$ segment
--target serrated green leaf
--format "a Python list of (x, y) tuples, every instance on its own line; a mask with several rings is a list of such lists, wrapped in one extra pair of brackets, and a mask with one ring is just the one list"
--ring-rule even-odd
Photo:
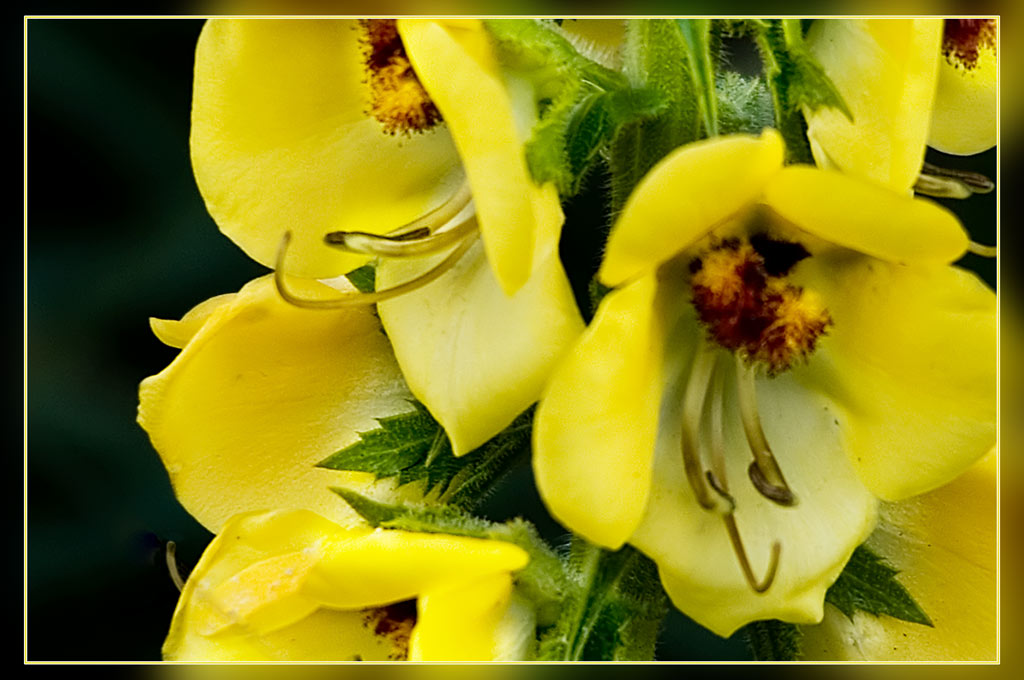
[(356, 269), (346, 274), (346, 278), (361, 292), (366, 293), (375, 291), (375, 264), (371, 262)]
[(802, 632), (797, 625), (776, 620), (753, 621), (742, 629), (752, 654), (756, 660), (785, 661), (795, 660), (799, 658), (801, 651)]
[(764, 128), (774, 126), (774, 114), (771, 95), (763, 79), (746, 77), (733, 71), (727, 71), (719, 76), (716, 87), (718, 95), (719, 113), (719, 130), (721, 134), (745, 133), (759, 134)]
[(895, 578), (899, 572), (866, 547), (860, 546), (854, 552), (840, 576), (827, 592), (825, 600), (835, 606), (852, 620), (855, 611), (863, 611), (876, 615), (886, 615), (909, 622), (932, 626), (931, 620), (910, 594)]
[(568, 587), (563, 564), (557, 555), (540, 537), (533, 525), (519, 518), (503, 523), (492, 522), (472, 515), (452, 505), (424, 504), (390, 504), (377, 501), (350, 489), (336, 487), (331, 489), (340, 496), (373, 527), (418, 532), (439, 533), (502, 541), (517, 545), (529, 554), (530, 562), (517, 576), (517, 585), (520, 592), (535, 604), (539, 625), (548, 625), (556, 619)]
[(396, 477), (400, 486), (425, 479), (427, 493), (436, 489), (442, 502), (469, 507), (479, 500), (516, 460), (528, 452), (533, 409), (522, 414), (507, 428), (474, 451), (456, 458), (444, 430), (421, 404), (413, 401), (414, 411), (378, 419), (379, 429), (359, 433), (360, 440), (320, 462), (317, 466), (338, 470), (369, 472), (378, 479)]

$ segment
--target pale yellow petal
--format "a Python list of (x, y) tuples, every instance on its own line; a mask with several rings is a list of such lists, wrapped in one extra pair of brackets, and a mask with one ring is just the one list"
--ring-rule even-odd
[(789, 166), (767, 183), (763, 200), (777, 213), (797, 226), (830, 242), (893, 262), (932, 262), (947, 263), (959, 258), (966, 250), (968, 237), (955, 215), (937, 203), (896, 193), (874, 184), (836, 171), (818, 169), (807, 166)]
[[(249, 282), (234, 298), (218, 307), (166, 370), (141, 382), (138, 419), (164, 461), (179, 501), (206, 527), (215, 533), (228, 517), (242, 511), (278, 508), (308, 508), (337, 520), (352, 520), (353, 514), (327, 486), (365, 483), (367, 474), (335, 472), (314, 467), (320, 460), (358, 440), (357, 432), (377, 428), (376, 418), (410, 410), (408, 393), (388, 343), (371, 308), (354, 307), (333, 311), (299, 309), (280, 300), (270, 276)], [(299, 295), (330, 298), (338, 293), (317, 282), (291, 281)]]
[(942, 19), (828, 19), (815, 21), (808, 33), (807, 40), (811, 50), (835, 85), (853, 115), (852, 123), (839, 109), (828, 107), (804, 111), (808, 124), (808, 137), (818, 165), (833, 167), (869, 179), (901, 192), (909, 192), (920, 173), (929, 129), (931, 106), (935, 93), (942, 32)]
[(837, 406), (844, 433), (844, 446), (863, 481), (881, 498), (896, 500), (927, 491), (952, 480), (996, 444), (996, 297), (973, 273), (949, 266), (910, 267), (890, 264), (870, 258), (840, 254), (833, 257), (819, 256), (801, 264), (798, 270), (807, 286), (820, 293), (835, 323), (810, 362), (809, 384), (831, 396)]
[(930, 146), (949, 154), (966, 155), (982, 152), (994, 146), (997, 140), (998, 61), (995, 48), (982, 47), (979, 51), (978, 59), (974, 68), (967, 69), (944, 58), (940, 62), (937, 91), (933, 110), (929, 142)]
[(569, 529), (604, 547), (618, 548), (630, 537), (640, 520), (647, 501), (658, 418), (661, 383), (661, 361), (665, 331), (656, 306), (657, 280), (652, 274), (608, 294), (602, 302), (593, 321), (555, 371), (535, 415), (533, 467), (539, 492), (551, 514)]
[(184, 348), (195, 334), (199, 331), (213, 312), (233, 299), (236, 294), (223, 294), (204, 301), (192, 308), (179, 320), (173, 320), (150, 318), (150, 328), (160, 341), (169, 346), (179, 349)]
[(535, 117), (532, 94), (516, 83), (506, 83), (486, 31), (478, 21), (444, 22), (404, 19), (398, 22), (400, 34), (418, 76), (443, 116), (454, 141), (470, 184), (486, 251), (501, 287), (509, 296), (523, 286), (530, 275), (536, 233), (551, 227), (545, 223), (555, 219), (559, 227), (562, 219), (557, 192), (534, 185), (527, 166), (523, 145), (530, 136), (530, 124)]
[[(473, 246), (446, 275), (414, 292), (379, 304), (379, 313), (411, 390), (445, 428), (456, 455), (465, 454), (493, 437), (538, 399), (551, 370), (582, 331), (583, 323), (560, 261), (555, 241), (526, 284), (510, 297), (504, 293), (479, 243)], [(377, 271), (378, 286), (385, 288), (414, 277), (437, 258), (425, 264), (422, 259), (381, 261)]]
[(498, 644), (497, 632), (508, 608), (513, 588), (511, 575), (507, 571), (488, 575), (450, 587), (422, 593), (418, 601), (417, 621), (410, 643), (410, 661), (475, 661), (494, 660)]
[[(779, 541), (782, 549), (776, 578), (765, 594), (754, 593), (744, 576), (720, 515), (702, 509), (687, 482), (681, 454), (681, 406), (689, 362), (687, 353), (676, 353), (665, 372), (679, 375), (666, 389), (649, 501), (643, 521), (629, 541), (657, 562), (661, 580), (676, 607), (702, 625), (725, 637), (750, 621), (775, 618), (797, 622), (820, 621), (824, 592), (839, 574), (850, 554), (869, 534), (874, 525), (876, 500), (859, 480), (844, 451), (835, 412), (827, 400), (801, 386), (790, 374), (757, 381), (757, 401), (766, 437), (797, 502), (793, 507), (782, 507), (762, 497), (751, 484), (746, 470), (753, 459), (739, 419), (732, 355), (720, 351), (718, 370), (724, 370), (724, 431), (726, 482), (736, 502), (736, 523), (756, 578), (761, 579), (768, 571), (773, 542)], [(703, 429), (698, 439), (705, 461), (711, 461), (710, 429)], [(689, 321), (689, 344), (693, 346), (700, 331), (691, 313)], [(710, 406), (704, 419), (704, 428), (711, 428)]]
[(356, 21), (216, 19), (208, 21), (200, 36), (196, 54), (192, 115), (191, 152), (196, 179), (209, 211), (222, 231), (258, 262), (272, 267), (283, 233), (291, 230), (293, 237), (286, 264), (289, 273), (313, 278), (341, 275), (367, 259), (326, 246), (322, 236), (336, 230), (386, 232), (414, 219), (450, 197), (461, 178), (457, 154), (444, 127), (412, 136), (383, 134), (380, 123), (368, 117), (368, 89)]
[(784, 146), (780, 135), (774, 129), (766, 129), (760, 137), (737, 135), (706, 140), (685, 146), (667, 156), (644, 177), (633, 192), (610, 234), (606, 254), (598, 275), (603, 283), (614, 286), (652, 270), (701, 238), (713, 227), (732, 216), (757, 199), (767, 181), (782, 168)]
[(889, 617), (856, 612), (852, 620), (829, 606), (822, 624), (803, 629), (803, 657), (810, 660), (937, 661), (995, 661), (997, 654), (997, 568), (996, 456), (993, 452), (951, 483), (932, 492), (897, 503), (884, 505), (879, 527), (867, 544), (900, 571), (897, 577), (934, 623), (934, 628)]

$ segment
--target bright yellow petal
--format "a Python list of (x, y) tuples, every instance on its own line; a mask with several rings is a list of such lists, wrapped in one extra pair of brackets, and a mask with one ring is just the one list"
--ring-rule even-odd
[(803, 658), (817, 660), (993, 661), (997, 653), (996, 457), (994, 451), (955, 481), (928, 494), (884, 507), (879, 527), (867, 544), (900, 571), (898, 578), (934, 623), (934, 628), (857, 611), (852, 621), (830, 606), (821, 625), (804, 629)]
[(938, 86), (933, 110), (929, 145), (946, 153), (961, 155), (975, 154), (987, 150), (996, 144), (998, 69), (998, 63), (995, 48), (981, 48), (975, 68), (969, 70), (942, 58), (939, 69)]
[(208, 20), (200, 37), (196, 54), (191, 141), (193, 169), (208, 209), (222, 231), (257, 261), (272, 267), (283, 234), (289, 230), (294, 234), (287, 260), (288, 273), (310, 277), (327, 277), (345, 273), (367, 259), (325, 246), (322, 236), (336, 230), (386, 232), (418, 217), (445, 200), (461, 180), (458, 157), (444, 128), (410, 136), (382, 134), (380, 123), (366, 116), (368, 94), (356, 22), (338, 20)]
[(767, 183), (763, 200), (782, 217), (799, 227), (832, 243), (895, 262), (929, 262), (948, 263), (960, 257), (966, 250), (968, 237), (954, 214), (932, 201), (912, 198), (842, 173), (805, 166), (789, 166)]
[(513, 588), (511, 575), (506, 572), (485, 575), (474, 581), (425, 593), (418, 599), (417, 622), (410, 641), (410, 661), (471, 661), (494, 660), (497, 646), (497, 631), (508, 609)]
[(935, 93), (942, 32), (942, 19), (886, 19), (832, 19), (815, 21), (807, 36), (809, 46), (844, 99), (853, 116), (853, 123), (840, 110), (827, 107), (805, 112), (808, 124), (808, 137), (817, 162), (824, 167), (833, 167), (874, 181), (901, 192), (908, 192), (916, 181), (922, 165), (929, 128), (931, 106)]
[(657, 280), (649, 275), (607, 295), (600, 305), (596, 317), (553, 374), (535, 416), (533, 467), (539, 492), (552, 515), (569, 528), (593, 542), (614, 549), (623, 545), (640, 521), (647, 499), (658, 419), (661, 384), (661, 361), (665, 331), (656, 307)]
[(516, 571), (525, 567), (529, 560), (527, 553), (517, 546), (505, 542), (458, 536), (380, 530), (353, 538), (339, 535), (337, 539), (320, 547), (324, 556), (304, 586), (304, 593), (325, 605), (337, 608), (356, 608), (406, 600), (427, 592), (495, 573)]
[(839, 256), (810, 258), (797, 269), (808, 286), (821, 294), (835, 323), (810, 362), (809, 382), (831, 396), (837, 404), (850, 458), (865, 484), (884, 499), (897, 500), (933, 489), (954, 478), (995, 445), (996, 411), (996, 297), (974, 274), (952, 267), (904, 267), (862, 257)]
[(209, 299), (200, 303), (187, 312), (180, 320), (170, 320), (150, 318), (150, 328), (160, 341), (169, 346), (179, 349), (184, 348), (192, 338), (203, 326), (215, 310), (235, 299), (235, 294), (223, 294)]
[[(782, 507), (762, 497), (749, 481), (747, 469), (753, 459), (739, 418), (732, 356), (721, 351), (717, 368), (724, 371), (724, 437), (727, 485), (736, 502), (736, 522), (755, 575), (761, 579), (768, 571), (773, 541), (782, 544), (777, 576), (766, 593), (756, 594), (745, 580), (721, 517), (700, 507), (686, 479), (681, 454), (681, 407), (689, 362), (685, 354), (674, 358), (679, 365), (666, 371), (678, 374), (665, 393), (650, 497), (643, 521), (629, 541), (657, 562), (663, 585), (677, 608), (718, 635), (727, 636), (749, 621), (774, 618), (801, 623), (821, 620), (824, 592), (839, 574), (851, 553), (874, 527), (876, 500), (858, 478), (845, 453), (833, 407), (828, 401), (804, 388), (789, 374), (757, 381), (758, 406), (766, 437), (797, 500), (793, 507)], [(711, 461), (710, 433), (705, 429), (699, 439), (705, 461)], [(700, 331), (690, 313), (688, 343), (694, 345)], [(681, 331), (679, 345), (687, 336)]]
[(511, 295), (524, 285), (530, 275), (537, 232), (550, 230), (552, 220), (560, 227), (562, 220), (557, 194), (551, 187), (542, 188), (533, 183), (526, 162), (523, 146), (534, 118), (532, 93), (520, 83), (506, 83), (491, 46), (489, 37), (479, 21), (445, 22), (406, 19), (398, 22), (399, 32), (418, 76), (443, 116), (457, 148), (471, 188), (485, 248), (502, 290)]
[[(552, 369), (584, 327), (556, 249), (552, 249), (525, 285), (511, 297), (505, 296), (479, 242), (444, 276), (421, 289), (378, 305), (380, 318), (391, 339), (400, 366), (413, 393), (444, 427), (458, 456), (472, 451), (502, 430), (538, 399)], [(384, 288), (416, 276), (426, 266), (422, 260), (392, 259), (378, 265), (378, 285)]]
[(316, 601), (301, 592), (303, 583), (322, 554), (318, 547), (325, 537), (339, 534), (357, 536), (367, 533), (365, 527), (351, 532), (309, 511), (249, 513), (233, 517), (208, 547), (187, 581), (174, 615), (163, 651), (165, 659), (177, 661), (282, 661), (351, 660), (357, 657), (368, 660), (385, 660), (396, 651), (390, 639), (376, 634), (364, 611), (323, 610)]
[[(376, 418), (410, 410), (408, 392), (372, 308), (356, 307), (333, 311), (299, 309), (280, 300), (270, 276), (248, 283), (236, 296), (213, 311), (176, 359), (161, 373), (142, 381), (138, 417), (167, 468), (178, 499), (192, 515), (215, 533), (230, 516), (243, 511), (277, 508), (308, 508), (339, 520), (353, 519), (353, 513), (326, 487), (365, 482), (366, 474), (337, 472), (314, 467), (316, 463), (357, 440), (357, 432), (377, 428)], [(300, 295), (331, 297), (337, 293), (319, 283), (295, 279), (292, 283)]]
[(760, 137), (736, 135), (711, 139), (685, 146), (666, 157), (643, 178), (631, 195), (610, 234), (606, 254), (599, 273), (602, 283), (615, 286), (653, 269), (702, 237), (715, 225), (725, 220), (756, 200), (767, 181), (781, 169), (784, 155), (784, 146), (780, 135), (774, 129), (766, 129)]

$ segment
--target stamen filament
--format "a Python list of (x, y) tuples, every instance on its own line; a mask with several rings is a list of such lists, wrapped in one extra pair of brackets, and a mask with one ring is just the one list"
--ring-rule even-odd
[(998, 254), (998, 250), (997, 246), (989, 246), (970, 241), (969, 240), (967, 250), (972, 253), (984, 257), (995, 258)]
[(944, 177), (957, 180), (970, 187), (973, 193), (990, 193), (995, 187), (994, 182), (984, 175), (980, 173), (966, 170), (943, 168), (927, 162), (922, 165), (922, 174), (938, 177)]
[(353, 293), (326, 300), (316, 299), (307, 299), (296, 296), (287, 289), (283, 267), (287, 250), (291, 237), (291, 231), (285, 233), (280, 244), (275, 264), (274, 281), (279, 294), (287, 302), (297, 307), (309, 309), (334, 309), (349, 306), (375, 304), (416, 290), (432, 282), (447, 272), (468, 250), (476, 241), (475, 235), (464, 238), (454, 250), (437, 265), (417, 277), (387, 289), (371, 292)]
[(705, 400), (715, 362), (715, 355), (706, 346), (702, 339), (697, 347), (683, 398), (682, 409), (682, 428), (681, 445), (684, 467), (688, 482), (700, 505), (706, 509), (712, 509), (717, 505), (706, 487), (698, 450), (698, 433)]
[(476, 228), (473, 220), (466, 220), (446, 230), (438, 230), (460, 213), (473, 199), (468, 181), (464, 181), (453, 195), (441, 205), (416, 219), (384, 235), (358, 231), (337, 231), (326, 234), (324, 238), (326, 243), (350, 252), (393, 257), (417, 256), (439, 251), (463, 238)]
[[(720, 492), (728, 493), (728, 485), (726, 477), (726, 451), (724, 437), (724, 367), (716, 365), (712, 380), (711, 393), (711, 409), (710, 413), (711, 423), (711, 429), (710, 442), (712, 455), (711, 462), (711, 472), (709, 472), (709, 480), (713, 487), (717, 486)], [(714, 479), (710, 479), (713, 474)]]
[(731, 543), (745, 578), (752, 590), (760, 594), (766, 592), (774, 581), (780, 560), (781, 548), (781, 543), (777, 540), (772, 543), (770, 562), (767, 573), (762, 581), (758, 581), (754, 574), (743, 544), (733, 512), (723, 516)]
[(751, 481), (763, 496), (781, 505), (793, 505), (796, 500), (786, 481), (765, 437), (758, 413), (754, 370), (745, 364), (737, 354), (736, 361), (738, 396), (741, 420), (749, 446), (755, 460), (748, 470)]
[(183, 590), (185, 583), (181, 576), (175, 555), (176, 551), (176, 543), (173, 541), (167, 541), (165, 548), (165, 558), (169, 573), (174, 584), (180, 593)]

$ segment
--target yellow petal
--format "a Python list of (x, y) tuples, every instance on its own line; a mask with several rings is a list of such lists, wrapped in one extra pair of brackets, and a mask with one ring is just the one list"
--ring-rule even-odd
[(425, 593), (418, 599), (418, 615), (410, 646), (410, 661), (449, 661), (458, 660), (471, 661), (494, 660), (497, 646), (496, 633), (508, 610), (512, 591), (512, 577), (508, 572), (485, 575), (474, 581)]
[[(138, 418), (168, 470), (175, 492), (187, 510), (214, 533), (228, 517), (242, 511), (276, 508), (309, 508), (334, 519), (352, 519), (353, 513), (326, 487), (349, 483), (365, 483), (366, 474), (333, 472), (313, 465), (357, 440), (357, 432), (376, 428), (375, 418), (410, 410), (407, 391), (387, 341), (371, 308), (350, 308), (334, 311), (300, 309), (281, 301), (269, 276), (249, 282), (239, 293), (213, 311), (175, 360), (162, 372), (141, 382)], [(318, 283), (296, 279), (291, 283), (302, 295), (332, 297), (337, 292)]]
[[(479, 242), (446, 275), (417, 291), (377, 305), (410, 389), (446, 429), (456, 455), (467, 453), (497, 434), (540, 397), (541, 391), (553, 367), (584, 328), (558, 254), (556, 240), (527, 283), (511, 297), (505, 296)], [(378, 265), (378, 285), (383, 288), (414, 277), (437, 258), (424, 265), (423, 259), (386, 260)]]
[(525, 567), (529, 560), (527, 553), (517, 546), (505, 542), (458, 536), (378, 530), (355, 538), (338, 535), (337, 539), (321, 546), (324, 556), (304, 586), (304, 593), (325, 605), (338, 608), (356, 608), (406, 600), (434, 589), (444, 588), (495, 573), (516, 571)]
[(950, 262), (960, 257), (966, 250), (968, 237), (954, 214), (930, 200), (912, 198), (842, 173), (803, 166), (789, 166), (767, 183), (763, 200), (781, 216), (803, 229), (836, 244), (894, 262)]
[(932, 116), (929, 145), (948, 154), (967, 155), (982, 152), (994, 146), (997, 140), (997, 97), (998, 63), (995, 48), (980, 48), (976, 68), (969, 70), (955, 64), (944, 58), (940, 60), (938, 84)]
[(303, 552), (325, 536), (341, 531), (340, 527), (310, 512), (247, 513), (232, 518), (207, 548), (183, 589), (163, 650), (166, 661), (311, 661), (350, 660), (357, 657), (369, 660), (385, 660), (395, 651), (389, 639), (378, 635), (367, 625), (365, 612), (318, 609), (318, 603), (300, 593), (302, 581), (317, 558), (317, 551)]
[(644, 177), (633, 192), (610, 234), (606, 254), (598, 275), (602, 282), (612, 287), (653, 269), (699, 239), (713, 227), (757, 199), (766, 182), (782, 168), (784, 149), (781, 137), (774, 129), (766, 129), (760, 137), (736, 135), (711, 139), (687, 145), (667, 156)]
[(898, 578), (934, 623), (934, 628), (857, 611), (851, 621), (830, 606), (821, 625), (804, 629), (803, 658), (818, 660), (994, 661), (997, 653), (996, 457), (994, 451), (958, 479), (932, 492), (898, 503), (884, 505), (879, 528), (869, 540), (869, 546), (900, 571)]
[(853, 116), (853, 123), (839, 110), (827, 107), (805, 112), (808, 124), (808, 137), (817, 162), (824, 167), (833, 167), (882, 184), (901, 192), (910, 191), (920, 173), (929, 131), (931, 106), (935, 92), (942, 32), (942, 19), (832, 19), (815, 21), (807, 36), (809, 46), (844, 99)]
[(357, 25), (353, 20), (208, 20), (200, 37), (196, 53), (191, 140), (193, 169), (208, 209), (222, 231), (258, 262), (272, 267), (284, 231), (291, 230), (293, 237), (287, 260), (288, 273), (309, 277), (335, 277), (363, 263), (366, 258), (328, 247), (322, 242), (325, 234), (339, 229), (383, 233), (410, 221), (444, 201), (461, 181), (458, 157), (444, 128), (410, 136), (385, 135), (378, 122), (366, 116), (368, 94)]
[(639, 522), (647, 501), (657, 426), (661, 386), (661, 361), (665, 331), (655, 305), (658, 286), (654, 276), (647, 276), (607, 295), (600, 305), (595, 318), (553, 374), (535, 416), (533, 467), (539, 492), (551, 514), (569, 528), (593, 542), (614, 549), (624, 544)]
[(932, 489), (951, 480), (994, 446), (996, 410), (996, 296), (973, 274), (951, 266), (905, 267), (863, 257), (812, 257), (798, 268), (807, 285), (821, 294), (835, 322), (810, 363), (809, 378), (836, 401), (848, 451), (861, 479), (880, 497), (894, 501)]
[(195, 334), (199, 331), (213, 312), (233, 299), (236, 294), (223, 294), (209, 299), (200, 303), (187, 312), (180, 320), (171, 320), (150, 318), (150, 328), (160, 341), (169, 346), (179, 349), (184, 348)]
[[(662, 582), (676, 607), (694, 620), (721, 636), (728, 636), (749, 621), (774, 618), (799, 622), (820, 621), (825, 590), (838, 576), (852, 551), (867, 537), (874, 525), (876, 501), (858, 478), (845, 453), (832, 404), (804, 388), (789, 374), (757, 381), (758, 406), (766, 437), (797, 500), (793, 507), (781, 507), (759, 495), (746, 474), (752, 458), (738, 412), (732, 356), (722, 352), (717, 369), (724, 370), (724, 437), (727, 484), (736, 502), (736, 523), (756, 578), (762, 579), (768, 570), (773, 541), (781, 542), (781, 554), (776, 578), (765, 594), (754, 593), (745, 579), (721, 516), (701, 508), (688, 484), (682, 462), (680, 436), (684, 378), (688, 373), (688, 356), (676, 356), (678, 376), (666, 390), (648, 507), (642, 522), (630, 542), (657, 562)], [(707, 429), (699, 439), (705, 461), (712, 460)], [(700, 332), (691, 311), (689, 319), (689, 343), (692, 347)]]
[(506, 83), (491, 46), (489, 36), (478, 21), (442, 22), (406, 19), (398, 21), (398, 29), (417, 74), (444, 118), (456, 146), (471, 187), (485, 248), (502, 290), (511, 295), (524, 285), (530, 275), (537, 232), (550, 230), (552, 220), (560, 227), (562, 219), (557, 194), (552, 187), (542, 188), (533, 183), (526, 162), (523, 146), (535, 117), (532, 93), (520, 83)]

